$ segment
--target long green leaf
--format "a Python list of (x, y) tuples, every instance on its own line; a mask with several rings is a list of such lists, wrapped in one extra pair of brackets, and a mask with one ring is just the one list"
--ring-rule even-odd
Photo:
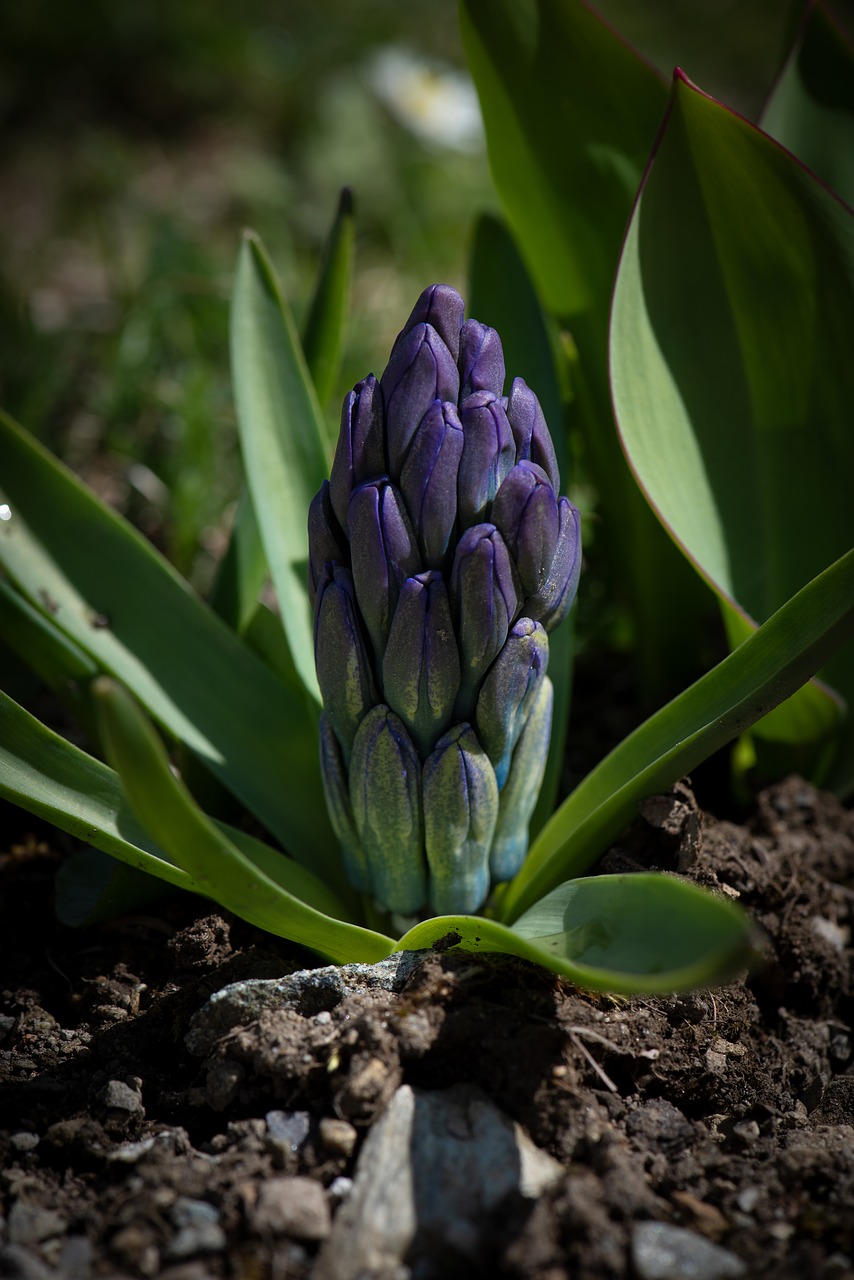
[(854, 44), (823, 0), (810, 4), (796, 44), (764, 108), (760, 121), (762, 128), (785, 146), (850, 204), (854, 206)]
[(631, 994), (677, 991), (724, 981), (750, 962), (754, 953), (755, 929), (739, 906), (674, 877), (641, 872), (633, 875), (600, 876), (564, 882), (509, 927), (491, 920), (471, 916), (441, 917), (419, 924), (401, 939), (396, 949), (444, 948), (454, 944), (475, 952), (499, 952), (520, 956), (559, 973), (586, 989)]
[(160, 724), (197, 754), (213, 774), (259, 818), (296, 859), (334, 878), (338, 871), (337, 844), (327, 821), (319, 772), (316, 719), (303, 697), (294, 694), (197, 598), (171, 566), (121, 518), (109, 510), (26, 433), (0, 413), (0, 490), (12, 516), (0, 524), (0, 563), (26, 598), (99, 665), (125, 683)]
[(836, 650), (854, 635), (854, 554), (852, 550), (800, 591), (727, 658), (636, 729), (589, 774), (561, 806), (535, 842), (525, 864), (500, 901), (502, 918), (512, 921), (560, 883), (587, 869), (636, 814), (638, 801), (669, 786), (791, 694)]
[(315, 910), (279, 884), (243, 852), (229, 836), (206, 817), (182, 783), (171, 773), (168, 758), (153, 726), (127, 692), (115, 682), (101, 676), (92, 687), (107, 752), (117, 771), (133, 812), (162, 848), (189, 873), (198, 889), (240, 917), (272, 933), (308, 947), (335, 962), (376, 961), (389, 954), (393, 940)]
[(310, 697), (319, 705), (320, 697), (314, 666), (313, 631), (306, 583), (308, 555), (307, 514), (310, 502), (328, 472), (324, 446), (325, 428), (294, 324), (265, 251), (256, 236), (247, 232), (240, 247), (232, 301), (231, 344), (235, 399), (247, 482), (294, 663)]
[(624, 228), (667, 101), (666, 82), (580, 0), (460, 0), (460, 18), (468, 62), (479, 94), (493, 175), (505, 212), (543, 303), (570, 331), (580, 355), (574, 404), (603, 520), (597, 535), (607, 548), (613, 568), (612, 579), (630, 606), (637, 634), (639, 675), (646, 698), (659, 697), (697, 672), (696, 649), (688, 640), (708, 596), (655, 521), (627, 468), (613, 423), (607, 373), (608, 309)]
[[(345, 325), (349, 308), (349, 298), (355, 248), (355, 227), (353, 197), (349, 187), (341, 191), (337, 213), (324, 248), (314, 293), (303, 327), (302, 346), (320, 405), (324, 407), (335, 390), (339, 372)], [(330, 455), (334, 448), (336, 436), (327, 434), (326, 442)]]
[[(637, 476), (659, 516), (715, 590), (760, 623), (796, 591), (854, 544), (854, 432), (850, 429), (854, 395), (854, 215), (790, 155), (753, 126), (706, 96), (677, 72), (666, 121), (629, 226), (615, 290), (611, 336), (611, 360), (614, 403), (625, 448)], [(854, 648), (850, 647), (829, 664), (823, 677), (854, 703)], [(839, 777), (854, 781), (854, 720), (848, 720)]]
[[(204, 892), (188, 873), (172, 862), (131, 813), (115, 771), (50, 730), (0, 690), (0, 796), (45, 819), (70, 834), (151, 877), (157, 877), (175, 887), (198, 893)], [(346, 918), (347, 904), (326, 884), (311, 872), (253, 837), (221, 822), (214, 825), (270, 878), (320, 911)]]

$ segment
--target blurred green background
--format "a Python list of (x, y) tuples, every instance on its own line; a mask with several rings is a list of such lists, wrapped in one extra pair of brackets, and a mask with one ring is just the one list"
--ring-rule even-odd
[[(469, 239), (477, 212), (496, 208), (471, 84), (465, 74), (454, 0), (434, 0), (428, 9), (391, 0), (91, 0), (33, 0), (3, 7), (0, 32), (0, 404), (47, 442), (104, 497), (126, 513), (202, 588), (222, 547), (240, 480), (227, 363), (228, 296), (240, 228), (251, 224), (264, 238), (299, 315), (342, 184), (352, 186), (357, 201), (358, 258), (341, 391), (384, 363), (391, 340), (424, 284), (443, 279), (464, 290)], [(608, 0), (598, 8), (668, 74), (677, 60), (702, 87), (755, 116), (803, 6), (781, 0)]]

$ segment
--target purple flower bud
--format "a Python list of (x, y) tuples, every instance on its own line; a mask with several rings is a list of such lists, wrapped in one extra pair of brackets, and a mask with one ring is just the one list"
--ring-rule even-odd
[(478, 700), (475, 717), (475, 727), (477, 734), (495, 769), (499, 790), (503, 788), (509, 771), (513, 750), (518, 740), (539, 685), (546, 675), (549, 650), (547, 634), (541, 624), (524, 616), (518, 620), (510, 632), (504, 646), (484, 680)]
[(400, 487), (419, 539), (425, 567), (440, 568), (446, 555), (455, 527), (457, 512), (457, 478), (463, 447), (463, 432), (455, 404), (436, 401), (428, 410), (414, 436), (401, 473)]
[(344, 400), (340, 431), (330, 477), (331, 501), (340, 526), (346, 531), (350, 495), (354, 487), (368, 480), (378, 478), (386, 473), (383, 402), (378, 382), (372, 373), (354, 388)]
[(536, 396), (520, 377), (513, 380), (506, 408), (516, 446), (517, 461), (530, 460), (543, 468), (555, 492), (560, 489), (560, 477), (553, 442), (540, 405)]
[(308, 518), (309, 558), (309, 596), (312, 608), (314, 608), (318, 584), (324, 574), (326, 563), (333, 562), (346, 567), (349, 563), (349, 551), (346, 538), (338, 523), (330, 499), (330, 484), (325, 480), (310, 504)]
[(515, 563), (521, 585), (522, 609), (531, 617), (539, 617), (533, 602), (529, 608), (529, 600), (537, 601), (545, 585), (555, 554), (559, 533), (559, 514), (557, 500), (544, 470), (530, 461), (524, 461), (514, 466), (500, 487), (492, 507), (492, 518), (505, 540)]
[(399, 476), (410, 442), (426, 412), (435, 400), (456, 402), (459, 389), (459, 376), (455, 360), (450, 350), (434, 328), (428, 324), (419, 324), (404, 333), (396, 343), (380, 383), (384, 399), (386, 418), (386, 441), (390, 473), (394, 477)]
[(327, 717), (342, 747), (345, 761), (349, 759), (357, 728), (365, 715), (379, 699), (362, 633), (351, 570), (331, 564), (318, 585), (315, 612), (315, 658), (318, 681)]
[(504, 644), (518, 607), (518, 600), (512, 565), (504, 539), (493, 524), (483, 523), (466, 530), (457, 546), (450, 581), (450, 595), (461, 660), (461, 682), (455, 710), (455, 720), (471, 720), (481, 680)]
[(430, 906), (436, 914), (469, 913), (478, 910), (488, 895), (490, 884), (489, 862), (491, 845), (499, 808), (498, 788), (493, 768), (469, 724), (460, 724), (441, 737), (423, 767), (423, 796), (426, 855), (430, 873)]
[(502, 396), (505, 377), (505, 366), (503, 350), (500, 338), (496, 330), (471, 318), (464, 325), (460, 333), (460, 352), (458, 361), (460, 373), (460, 401), (472, 393), (481, 390), (489, 391), (498, 398)]
[(405, 579), (420, 570), (421, 564), (415, 535), (401, 495), (387, 477), (358, 486), (351, 495), (348, 514), (352, 567), (357, 597), (377, 662), (381, 660), (401, 586)]
[(526, 601), (524, 607), (529, 614), (539, 619), (548, 632), (554, 630), (568, 614), (576, 596), (579, 581), (581, 564), (580, 514), (567, 497), (560, 497), (558, 505), (559, 531), (553, 560), (540, 590)]
[(409, 914), (419, 910), (426, 900), (426, 870), (423, 847), (423, 823), (420, 762), (405, 727), (388, 706), (379, 704), (364, 718), (355, 739), (350, 767), (350, 800), (361, 847), (367, 859), (373, 892), (388, 910)]
[(458, 478), (457, 492), (460, 527), (464, 528), (486, 519), (490, 505), (505, 477), (515, 463), (515, 447), (509, 423), (502, 402), (490, 392), (478, 391), (466, 398), (460, 409), (460, 418), (463, 428), (464, 443)]
[(402, 587), (383, 656), (382, 679), (386, 700), (406, 725), (422, 757), (426, 756), (450, 722), (460, 680), (459, 654), (453, 629), (446, 587), (441, 574), (435, 571), (428, 571), (406, 579)]
[(319, 725), (321, 771), (327, 808), (331, 823), (341, 845), (345, 867), (350, 885), (362, 892), (373, 892), (367, 859), (361, 847), (353, 816), (349, 795), (347, 773), (339, 744), (327, 715), (322, 713)]
[(539, 683), (511, 758), (510, 768), (500, 796), (499, 813), (490, 855), (490, 871), (493, 882), (509, 881), (520, 869), (527, 855), (529, 826), (539, 793), (546, 767), (551, 730), (553, 705), (553, 685), (546, 676)]
[(460, 331), (463, 325), (464, 303), (458, 292), (448, 285), (437, 284), (428, 287), (422, 292), (395, 344), (397, 345), (408, 331), (420, 324), (429, 324), (434, 328), (451, 353), (455, 361), (458, 359), (460, 344)]

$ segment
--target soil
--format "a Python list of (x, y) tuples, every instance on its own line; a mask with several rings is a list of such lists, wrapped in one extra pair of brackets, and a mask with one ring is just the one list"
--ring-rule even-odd
[[(854, 1278), (854, 1066), (851, 927), (854, 910), (854, 813), (795, 778), (763, 793), (745, 825), (718, 820), (700, 810), (687, 783), (645, 804), (642, 818), (605, 860), (606, 869), (658, 867), (739, 898), (766, 933), (764, 968), (721, 989), (662, 998), (602, 999), (529, 964), (441, 950), (416, 963), (400, 990), (320, 995), (296, 1008), (268, 1009), (192, 1055), (184, 1042), (190, 1020), (214, 992), (239, 979), (276, 977), (310, 965), (310, 957), (182, 895), (168, 900), (156, 915), (128, 917), (77, 933), (55, 923), (50, 899), (58, 838), (10, 809), (0, 852), (0, 1168), (0, 1277), (152, 1277), (174, 1280), (311, 1278), (365, 1141), (401, 1083), (428, 1093), (471, 1084), (562, 1167), (538, 1198), (511, 1198), (480, 1224), (474, 1261), (445, 1242), (440, 1263), (423, 1241), (381, 1280), (461, 1275), (536, 1280), (751, 1276), (789, 1280)], [(652, 1259), (638, 1244), (649, 1222), (680, 1228), (695, 1252), (682, 1265), (665, 1251)], [(287, 1191), (293, 1212), (271, 1212), (273, 1190)]]

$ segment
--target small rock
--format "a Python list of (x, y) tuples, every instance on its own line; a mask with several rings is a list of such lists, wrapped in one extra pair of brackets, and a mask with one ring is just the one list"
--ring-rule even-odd
[(850, 931), (824, 916), (813, 916), (810, 921), (810, 926), (815, 935), (836, 951), (843, 952), (850, 942)]
[(640, 1222), (633, 1228), (631, 1246), (633, 1266), (639, 1280), (735, 1280), (747, 1274), (747, 1266), (735, 1254), (690, 1231), (659, 1222)]
[(294, 1154), (303, 1146), (309, 1135), (311, 1127), (311, 1115), (306, 1111), (285, 1112), (278, 1109), (267, 1113), (265, 1117), (267, 1138), (277, 1143), (286, 1144)]
[(323, 1117), (320, 1122), (319, 1133), (321, 1142), (325, 1149), (331, 1153), (349, 1157), (354, 1151), (358, 1137), (357, 1131), (353, 1125), (346, 1121), (328, 1117)]
[(40, 1258), (25, 1248), (15, 1244), (0, 1246), (0, 1274), (8, 1280), (54, 1280), (55, 1273), (47, 1268)]
[(220, 1225), (220, 1215), (216, 1207), (205, 1201), (179, 1196), (171, 1210), (172, 1223), (178, 1229), (166, 1248), (166, 1257), (171, 1260), (181, 1259), (200, 1253), (215, 1253), (224, 1249), (226, 1244), (225, 1233)]
[(351, 1192), (353, 1187), (353, 1179), (344, 1175), (334, 1178), (328, 1189), (328, 1195), (333, 1203), (337, 1205), (347, 1198)]
[(14, 1150), (24, 1153), (34, 1150), (38, 1145), (40, 1140), (37, 1134), (27, 1131), (21, 1131), (10, 1135), (10, 1144)]
[(9, 1214), (7, 1228), (10, 1243), (20, 1245), (35, 1245), (54, 1236), (62, 1235), (66, 1227), (66, 1220), (54, 1210), (23, 1202), (19, 1200), (13, 1205)]
[(738, 1138), (740, 1142), (746, 1146), (750, 1146), (758, 1140), (760, 1136), (760, 1130), (758, 1122), (754, 1120), (747, 1120), (734, 1123), (732, 1127), (733, 1135)]
[(743, 1213), (750, 1214), (754, 1211), (761, 1197), (761, 1189), (757, 1186), (748, 1186), (740, 1190), (736, 1198), (736, 1202), (739, 1208)]
[(258, 1232), (289, 1236), (302, 1241), (321, 1241), (331, 1233), (331, 1218), (328, 1200), (322, 1186), (311, 1179), (303, 1177), (277, 1177), (260, 1184), (257, 1200), (251, 1212), (252, 1225)]
[(98, 1093), (97, 1100), (100, 1104), (110, 1110), (128, 1113), (128, 1115), (144, 1113), (144, 1109), (139, 1093), (121, 1080), (110, 1080)]

